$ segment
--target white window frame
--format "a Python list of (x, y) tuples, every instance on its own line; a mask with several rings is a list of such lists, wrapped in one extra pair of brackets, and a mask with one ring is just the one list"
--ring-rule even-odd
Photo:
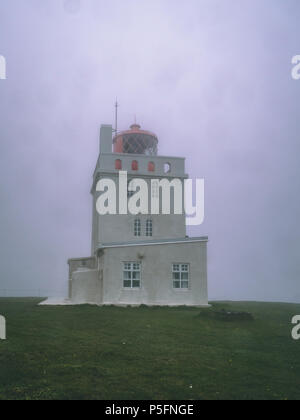
[(151, 219), (147, 219), (146, 222), (146, 237), (152, 237), (153, 235), (153, 220)]
[[(123, 289), (128, 290), (137, 290), (141, 288), (141, 280), (142, 266), (141, 262), (136, 261), (138, 262), (123, 262), (122, 266), (123, 270), (122, 282), (123, 284)], [(125, 285), (125, 282), (130, 283), (130, 285)], [(138, 281), (138, 285), (134, 285), (134, 281), (136, 284)]]
[(141, 220), (142, 219), (136, 218), (134, 220), (134, 236), (137, 237), (141, 237)]
[[(179, 291), (189, 290), (190, 288), (190, 264), (188, 263), (173, 263), (172, 266), (172, 277), (173, 289)], [(179, 284), (179, 287), (175, 287), (175, 283)]]

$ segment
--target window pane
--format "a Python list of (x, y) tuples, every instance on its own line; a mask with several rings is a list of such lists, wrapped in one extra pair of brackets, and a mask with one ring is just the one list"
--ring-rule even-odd
[(181, 273), (181, 279), (184, 280), (188, 280), (189, 278), (189, 273), (188, 272), (185, 272)]
[(138, 280), (133, 280), (132, 285), (133, 288), (139, 288), (140, 286), (140, 281)]
[(173, 271), (179, 271), (179, 265), (173, 265)]
[(124, 280), (131, 280), (132, 278), (132, 272), (128, 271), (129, 272), (125, 271), (124, 274)]
[(140, 272), (132, 272), (132, 279), (137, 280), (141, 279), (140, 278)]
[(188, 281), (182, 281), (181, 283), (181, 287), (187, 289), (188, 287)]
[(173, 284), (174, 288), (180, 288), (180, 281), (174, 281)]
[(130, 281), (126, 280), (124, 282), (124, 287), (127, 288), (131, 288), (131, 281), (129, 280)]
[(173, 280), (180, 280), (180, 273), (178, 272), (179, 273), (175, 272), (173, 274)]

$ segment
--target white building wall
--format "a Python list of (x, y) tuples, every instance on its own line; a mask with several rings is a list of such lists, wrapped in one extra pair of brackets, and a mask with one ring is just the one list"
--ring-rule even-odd
[[(170, 189), (171, 205), (171, 214), (167, 215), (160, 214), (158, 215), (151, 215), (151, 198), (152, 200), (151, 183), (151, 179), (161, 179), (157, 176), (153, 175), (152, 177), (143, 175), (137, 173), (134, 177), (139, 177), (147, 182), (148, 188), (148, 193), (149, 215), (139, 215), (135, 216), (130, 214), (126, 215), (98, 215), (96, 208), (96, 202), (101, 193), (96, 191), (94, 185), (93, 192), (93, 222), (92, 245), (92, 255), (101, 245), (105, 244), (124, 241), (127, 242), (137, 239), (134, 235), (134, 220), (140, 217), (142, 224), (142, 232), (140, 240), (147, 239), (174, 239), (185, 238), (186, 234), (186, 223), (184, 209), (181, 215), (174, 215), (174, 192), (172, 188)], [(101, 178), (106, 178), (113, 179), (117, 188), (117, 209), (119, 205), (119, 191), (118, 172), (113, 173), (106, 173), (101, 174)], [(153, 237), (146, 237), (146, 220), (150, 218), (153, 222)], [(160, 191), (160, 203), (162, 203), (162, 191)], [(127, 180), (133, 179), (131, 174)], [(185, 179), (178, 177), (183, 183)], [(170, 182), (175, 178), (169, 177)], [(183, 192), (184, 195), (184, 187)], [(183, 203), (183, 195), (182, 200)]]
[[(176, 215), (160, 216), (145, 216), (141, 215), (137, 216), (130, 215), (126, 216), (120, 216), (107, 215), (101, 216), (101, 220), (98, 224), (98, 238), (94, 243), (95, 249), (110, 243), (129, 242), (133, 242), (137, 240), (145, 240), (174, 239), (185, 238), (186, 233), (185, 222), (185, 217)], [(134, 237), (134, 220), (137, 218), (141, 220), (141, 237)], [(146, 237), (146, 222), (149, 218), (153, 221), (153, 237)]]
[[(162, 305), (183, 305), (208, 306), (207, 278), (207, 268), (206, 264), (207, 256), (207, 244), (204, 240), (203, 242), (138, 246), (134, 246), (115, 248), (106, 248), (104, 252), (103, 283), (103, 304), (131, 304)], [(123, 262), (141, 262), (142, 268), (141, 288), (136, 290), (127, 289), (123, 288)], [(175, 263), (190, 263), (190, 277), (189, 290), (179, 290), (173, 289), (172, 266)]]
[(92, 303), (101, 304), (103, 300), (102, 293), (102, 280), (100, 276), (99, 270), (90, 270), (87, 269), (83, 270), (79, 270), (74, 272), (72, 276), (72, 299), (73, 303), (79, 304), (88, 303)]

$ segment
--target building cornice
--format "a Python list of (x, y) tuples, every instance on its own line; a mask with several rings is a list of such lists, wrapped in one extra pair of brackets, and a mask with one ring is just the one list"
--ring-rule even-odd
[(191, 238), (173, 239), (161, 240), (145, 241), (129, 242), (111, 243), (107, 243), (99, 244), (98, 246), (98, 250), (101, 250), (109, 248), (118, 248), (129, 247), (150, 246), (159, 245), (182, 244), (188, 244), (193, 243), (208, 242), (208, 238), (209, 237), (206, 236), (202, 237), (195, 237)]

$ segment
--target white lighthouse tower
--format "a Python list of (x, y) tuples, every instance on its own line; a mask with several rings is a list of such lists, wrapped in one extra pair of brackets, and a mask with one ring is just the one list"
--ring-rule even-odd
[[(120, 173), (126, 173), (128, 184), (137, 177), (147, 182), (149, 194), (149, 203), (153, 197), (159, 198), (161, 194), (161, 180), (167, 179), (170, 183), (174, 180), (184, 181), (188, 176), (185, 172), (185, 158), (158, 155), (158, 138), (154, 133), (144, 130), (137, 124), (133, 124), (128, 130), (117, 133), (113, 136), (112, 125), (102, 125), (100, 132), (100, 151), (93, 178), (91, 193), (93, 197), (92, 256), (87, 258), (69, 259), (69, 300), (76, 305), (82, 303), (128, 305), (181, 305), (208, 306), (207, 279), (207, 237), (190, 238), (186, 236), (186, 220), (184, 214), (174, 214), (174, 198), (171, 202), (171, 214), (136, 214), (110, 214), (100, 215), (95, 208), (100, 194), (95, 187), (102, 178), (113, 180), (118, 188)], [(126, 189), (128, 200), (133, 192)], [(121, 196), (120, 191), (116, 190), (117, 201)]]

